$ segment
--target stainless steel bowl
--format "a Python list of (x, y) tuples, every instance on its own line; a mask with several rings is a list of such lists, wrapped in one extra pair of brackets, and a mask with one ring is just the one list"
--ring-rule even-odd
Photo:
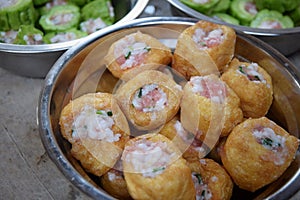
[(215, 23), (224, 24), (229, 26), (235, 29), (243, 32), (247, 34), (250, 34), (268, 43), (272, 46), (278, 50), (283, 54), (287, 56), (297, 51), (300, 51), (300, 43), (297, 41), (300, 41), (300, 27), (276, 30), (274, 28), (273, 30), (267, 29), (253, 28), (245, 26), (234, 25), (212, 18), (197, 11), (191, 8), (184, 4), (179, 0), (167, 0), (171, 5), (172, 14), (176, 16), (187, 16), (205, 20), (210, 21)]
[[(115, 80), (102, 63), (103, 57), (107, 52), (109, 46), (118, 39), (130, 33), (138, 31), (150, 34), (158, 39), (171, 48), (174, 48), (179, 34), (185, 29), (197, 21), (191, 18), (169, 17), (155, 17), (153, 18), (143, 18), (134, 20), (125, 24), (114, 25), (93, 35), (65, 52), (57, 61), (46, 76), (44, 86), (40, 98), (38, 110), (38, 120), (41, 139), (48, 154), (67, 179), (68, 179), (85, 193), (94, 198), (105, 199), (114, 199), (101, 188), (94, 185), (96, 181), (83, 170), (78, 162), (70, 156), (70, 144), (61, 136), (59, 128), (59, 118), (61, 110), (71, 98), (79, 96), (85, 93), (90, 92), (110, 90), (115, 84)], [(272, 47), (252, 36), (238, 32), (237, 35), (236, 52), (235, 56), (249, 61), (256, 62), (262, 66), (269, 72), (273, 79), (274, 89), (274, 101), (268, 114), (270, 118), (286, 129), (292, 134), (299, 138), (300, 128), (300, 74), (296, 67), (287, 59)], [(300, 189), (300, 154), (298, 152), (293, 162), (286, 172), (275, 182), (254, 193), (238, 190), (234, 190), (234, 194), (233, 199), (286, 199)]]
[[(24, 76), (36, 78), (44, 78), (48, 72), (57, 59), (68, 49), (73, 46), (81, 40), (85, 39), (83, 37), (82, 39), (66, 42), (54, 44), (34, 45), (19, 45), (0, 43), (0, 67), (4, 68), (17, 74)], [(111, 0), (115, 10), (116, 24), (124, 23), (133, 19), (137, 18), (148, 4), (149, 0)]]

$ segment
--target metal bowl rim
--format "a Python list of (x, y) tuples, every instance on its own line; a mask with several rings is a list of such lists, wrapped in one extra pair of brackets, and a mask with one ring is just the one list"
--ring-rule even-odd
[[(113, 32), (128, 28), (136, 28), (145, 26), (169, 24), (179, 24), (192, 25), (200, 19), (196, 19), (181, 17), (149, 17), (147, 18), (135, 19), (129, 22), (122, 24), (116, 24), (96, 33), (67, 50), (56, 62), (46, 76), (45, 81), (40, 94), (39, 104), (37, 110), (37, 121), (42, 142), (49, 156), (59, 169), (68, 179), (71, 182), (83, 192), (92, 197), (99, 198), (99, 194), (103, 199), (112, 199), (108, 195), (95, 188), (95, 187), (81, 176), (65, 156), (60, 148), (52, 130), (50, 118), (50, 105), (55, 86), (61, 71), (65, 68), (65, 64), (88, 45), (101, 38)], [(300, 81), (300, 73), (294, 65), (278, 51), (266, 43), (250, 35), (245, 34), (242, 32), (237, 31), (237, 34), (241, 37), (249, 40), (254, 44), (271, 54), (272, 57), (282, 64), (283, 67), (288, 67), (291, 76), (293, 76), (299, 85)], [(288, 183), (284, 184), (280, 190), (270, 196), (269, 199), (276, 198), (276, 194), (284, 194), (285, 196), (289, 196), (297, 192), (300, 188), (300, 168)], [(289, 184), (299, 182), (295, 188), (289, 188)], [(288, 189), (288, 194), (282, 189)]]

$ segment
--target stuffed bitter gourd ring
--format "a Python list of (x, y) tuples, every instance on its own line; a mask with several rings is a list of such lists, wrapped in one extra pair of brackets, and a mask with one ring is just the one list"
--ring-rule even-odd
[(113, 24), (114, 20), (114, 13), (112, 12), (112, 8), (113, 9), (111, 5), (110, 0), (95, 0), (85, 5), (81, 10), (81, 15), (82, 21), (86, 21), (90, 19), (94, 19), (101, 18), (102, 21), (105, 22), (106, 25), (110, 25)]
[(9, 1), (5, 0), (0, 0), (0, 31), (18, 30), (21, 24), (25, 25), (34, 24), (34, 23), (36, 19), (36, 13), (32, 0), (13, 0)]
[(271, 10), (266, 10), (266, 9), (258, 12), (255, 18), (251, 23), (250, 26), (254, 28), (274, 29), (291, 28), (295, 27), (294, 26), (294, 23), (290, 17), (289, 16), (285, 16), (278, 12), (279, 11)]
[(65, 4), (67, 5), (61, 5), (53, 7), (46, 15), (41, 16), (39, 23), (45, 32), (65, 31), (66, 30), (77, 27), (79, 23), (80, 19), (80, 11), (79, 7), (69, 4)]
[(49, 0), (32, 0), (34, 5), (36, 6), (40, 6), (45, 4), (51, 1)]
[(43, 37), (44, 33), (40, 30), (36, 28), (32, 25), (21, 25), (19, 29), (15, 41), (14, 39), (14, 44), (27, 45), (43, 44)]
[(205, 1), (188, 0), (187, 0), (181, 0), (181, 2), (194, 9), (200, 12), (205, 14), (209, 12), (220, 0), (208, 0), (207, 2)]
[(72, 3), (76, 5), (81, 7), (87, 4), (93, 0), (68, 0), (68, 3)]
[(225, 22), (228, 23), (236, 25), (240, 25), (240, 24), (239, 20), (235, 18), (228, 14), (224, 13), (214, 13), (212, 16), (212, 17)]
[(237, 18), (241, 23), (243, 25), (247, 25), (253, 20), (257, 13), (258, 12), (253, 0), (233, 0), (230, 6), (230, 11), (233, 17)]
[(72, 29), (61, 32), (53, 32), (47, 33), (44, 37), (44, 43), (49, 44), (56, 43), (65, 42), (81, 38), (87, 36), (87, 33), (83, 32), (74, 28)]

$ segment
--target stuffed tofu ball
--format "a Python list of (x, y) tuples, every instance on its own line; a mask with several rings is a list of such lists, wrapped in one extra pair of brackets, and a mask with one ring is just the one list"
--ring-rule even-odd
[(263, 118), (248, 119), (236, 126), (228, 137), (221, 152), (221, 159), (224, 166), (236, 184), (242, 189), (253, 192), (278, 179), (289, 166), (295, 157), (296, 152), (300, 141), (295, 136), (291, 135), (282, 128), (266, 117), (262, 117)]
[(105, 55), (105, 60), (108, 70), (116, 77), (126, 81), (137, 75), (139, 73), (145, 70), (156, 69), (162, 66), (168, 65), (172, 60), (172, 54), (170, 49), (155, 38), (149, 35), (140, 32), (136, 32), (128, 35), (120, 39), (111, 45), (106, 56)]
[(127, 118), (130, 123), (138, 130), (152, 130), (158, 128), (163, 125), (174, 117), (177, 113), (179, 109), (181, 96), (182, 96), (182, 87), (175, 82), (171, 77), (159, 71), (153, 70), (148, 70), (143, 72), (142, 72), (124, 84), (119, 87), (116, 92), (116, 97), (120, 106)]
[(233, 29), (227, 26), (215, 24), (210, 22), (204, 21), (199, 21), (199, 22), (183, 31), (180, 35), (178, 39), (174, 54), (174, 58), (172, 63), (172, 67), (188, 79), (192, 76), (205, 75), (222, 72), (228, 63), (230, 62), (234, 55), (235, 45), (236, 39), (236, 35)]
[(114, 166), (117, 161), (120, 157), (125, 143), (129, 140), (129, 135), (130, 135), (128, 123), (124, 115), (118, 106), (112, 95), (107, 93), (88, 93), (71, 101), (62, 110), (59, 123), (61, 132), (64, 138), (72, 144), (71, 153), (81, 164), (87, 171), (97, 176), (101, 176)]
[(197, 138), (203, 142), (210, 148), (212, 148), (222, 136), (227, 136), (236, 124), (240, 123), (243, 118), (242, 111), (240, 108), (240, 101), (237, 95), (229, 88), (225, 82), (221, 81), (219, 77), (215, 75), (208, 75), (206, 76), (193, 76), (183, 89), (183, 95), (181, 103), (180, 117), (182, 125), (186, 130), (194, 134)]
[(222, 74), (221, 79), (226, 82), (229, 87), (237, 94), (241, 101), (241, 106), (243, 113), (246, 118), (250, 117), (254, 118), (258, 118), (266, 115), (272, 103), (273, 99), (273, 89), (271, 76), (261, 67), (256, 63), (242, 62), (237, 59), (233, 59), (227, 71)]
[(192, 173), (192, 177), (194, 182), (194, 186), (196, 191), (196, 199), (224, 200), (228, 200), (231, 198), (233, 189), (233, 183), (230, 177), (224, 168), (219, 164), (213, 160), (206, 158), (195, 160), (188, 160), (188, 164), (191, 169)]
[(125, 178), (130, 195), (135, 199), (154, 199), (152, 200), (161, 199), (169, 200), (178, 199), (195, 199), (195, 192), (191, 175), (191, 171), (186, 162), (181, 156), (180, 150), (167, 138), (160, 134), (145, 134), (132, 139), (127, 142), (122, 156), (122, 160)]
[(118, 199), (121, 199), (128, 200), (132, 199), (128, 191), (126, 182), (124, 176), (122, 164), (122, 162), (123, 161), (119, 160), (118, 161), (114, 167), (110, 169), (110, 170), (100, 177), (100, 180), (101, 186), (103, 189), (114, 197)]

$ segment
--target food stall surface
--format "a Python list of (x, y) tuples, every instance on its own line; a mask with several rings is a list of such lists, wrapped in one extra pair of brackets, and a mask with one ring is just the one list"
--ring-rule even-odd
[[(0, 128), (1, 132), (0, 149), (0, 156), (1, 160), (0, 165), (0, 199), (69, 199), (76, 200), (89, 198), (67, 180), (50, 159), (45, 150), (40, 139), (36, 118), (36, 112), (38, 100), (43, 83), (43, 79), (35, 79), (19, 76), (0, 68)], [(157, 15), (161, 16), (170, 15), (170, 6), (166, 1), (158, 0), (151, 0), (149, 5), (153, 5), (147, 8), (141, 17)], [(289, 57), (294, 64), (300, 68), (300, 51), (294, 55)], [(300, 199), (300, 191), (291, 198), (293, 200)]]

